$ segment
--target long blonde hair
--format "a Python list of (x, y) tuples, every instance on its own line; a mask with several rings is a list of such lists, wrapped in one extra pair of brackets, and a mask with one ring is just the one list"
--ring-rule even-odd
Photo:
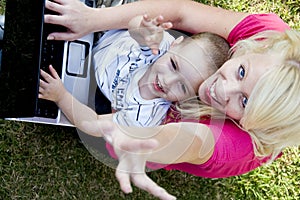
[[(231, 57), (236, 57), (251, 53), (255, 53), (277, 55), (282, 58), (282, 62), (275, 67), (264, 74), (256, 84), (252, 92), (245, 110), (245, 114), (239, 123), (242, 129), (248, 132), (252, 139), (255, 154), (260, 157), (271, 156), (271, 160), (275, 159), (284, 148), (291, 146), (296, 146), (300, 144), (300, 53), (300, 32), (293, 30), (288, 30), (284, 32), (266, 31), (253, 36), (248, 39), (239, 41), (231, 49)], [(180, 111), (186, 116), (197, 117), (207, 115), (213, 117), (223, 117), (220, 113), (213, 108), (207, 106), (193, 100), (192, 103), (182, 104)], [(191, 109), (189, 112), (185, 109)]]
[[(282, 33), (267, 31), (253, 37), (248, 41), (242, 42), (235, 46), (236, 50), (241, 49), (245, 53), (249, 53), (244, 47), (252, 47), (252, 53), (268, 53), (276, 54), (282, 58), (282, 62), (261, 77), (254, 88), (245, 110), (244, 117), (240, 120), (240, 124), (250, 135), (254, 143), (254, 151), (257, 156), (267, 156), (272, 155), (271, 160), (275, 158), (284, 148), (291, 146), (296, 146), (300, 145), (300, 69), (300, 34), (298, 31), (288, 30)], [(232, 56), (236, 56), (235, 52)], [(239, 54), (242, 52), (236, 52)]]

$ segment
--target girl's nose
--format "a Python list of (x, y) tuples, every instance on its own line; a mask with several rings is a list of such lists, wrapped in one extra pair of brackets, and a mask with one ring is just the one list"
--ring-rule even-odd
[(164, 79), (164, 83), (167, 85), (165, 86), (170, 86), (178, 82), (179, 78), (177, 75), (169, 75), (168, 77), (167, 75)]

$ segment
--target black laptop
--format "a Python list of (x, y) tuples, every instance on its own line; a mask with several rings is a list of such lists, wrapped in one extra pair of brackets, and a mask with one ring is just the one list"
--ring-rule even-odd
[[(70, 42), (62, 41), (47, 41), (46, 38), (49, 33), (56, 31), (65, 31), (64, 27), (44, 23), (43, 19), (44, 13), (50, 12), (45, 9), (45, 0), (7, 0), (5, 12), (5, 29), (3, 38), (2, 61), (0, 71), (0, 118), (33, 122), (66, 125), (71, 125), (53, 102), (45, 100), (38, 99), (38, 95), (40, 74), (40, 69), (48, 70), (49, 64), (52, 64), (59, 74), (66, 88), (79, 100), (83, 103), (88, 104), (90, 81), (91, 51), (93, 40), (93, 34), (86, 35), (78, 40)], [(90, 6), (94, 6), (93, 0), (83, 0), (82, 2)]]

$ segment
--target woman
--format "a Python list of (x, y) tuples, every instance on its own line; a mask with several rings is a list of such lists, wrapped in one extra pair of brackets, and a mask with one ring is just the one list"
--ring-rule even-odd
[[(217, 33), (227, 39), (233, 47), (232, 57), (227, 63), (199, 87), (199, 97), (205, 103), (228, 115), (234, 120), (209, 120), (211, 116), (197, 121), (179, 118), (171, 112), (168, 122), (181, 122), (168, 124), (152, 129), (143, 129), (119, 127), (110, 123), (99, 123), (99, 129), (107, 140), (112, 143), (119, 158), (119, 163), (116, 175), (124, 192), (131, 192), (130, 180), (139, 187), (163, 199), (170, 199), (174, 198), (150, 180), (144, 173), (144, 164), (146, 160), (159, 163), (168, 164), (167, 169), (179, 169), (202, 177), (228, 177), (248, 172), (268, 161), (275, 159), (286, 146), (299, 145), (300, 115), (299, 106), (300, 81), (299, 77), (300, 37), (298, 32), (288, 31), (289, 27), (274, 14), (253, 15), (245, 13), (238, 13), (208, 6), (192, 1), (178, 0), (142, 1), (113, 8), (97, 9), (88, 8), (72, 0), (57, 0), (58, 4), (47, 2), (47, 7), (61, 14), (60, 16), (45, 16), (45, 22), (66, 25), (70, 31), (66, 33), (54, 33), (49, 35), (49, 39), (60, 39), (73, 40), (90, 32), (118, 28), (126, 28), (127, 23), (133, 16), (146, 13), (150, 16), (156, 16), (163, 12), (165, 20), (173, 23), (174, 28), (194, 33), (204, 31)], [(149, 134), (149, 140), (133, 139), (140, 133)], [(256, 35), (248, 40), (241, 39)], [(267, 30), (272, 30), (278, 32), (263, 32)], [(143, 155), (135, 153), (142, 151)]]

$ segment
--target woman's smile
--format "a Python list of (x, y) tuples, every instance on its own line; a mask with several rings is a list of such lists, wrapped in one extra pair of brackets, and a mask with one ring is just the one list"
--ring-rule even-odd
[(202, 83), (199, 88), (198, 93), (201, 100), (205, 103), (215, 108), (233, 118), (233, 119), (240, 120), (243, 115), (246, 104), (244, 102), (249, 99), (251, 93), (256, 83), (263, 74), (270, 69), (276, 66), (276, 64), (280, 62), (280, 59), (276, 57), (263, 54), (249, 54), (233, 58), (224, 63), (222, 67), (216, 72)]
[(211, 98), (212, 99), (217, 102), (217, 103), (221, 105), (221, 104), (217, 97), (216, 92), (216, 80), (211, 86), (209, 89), (209, 93)]

